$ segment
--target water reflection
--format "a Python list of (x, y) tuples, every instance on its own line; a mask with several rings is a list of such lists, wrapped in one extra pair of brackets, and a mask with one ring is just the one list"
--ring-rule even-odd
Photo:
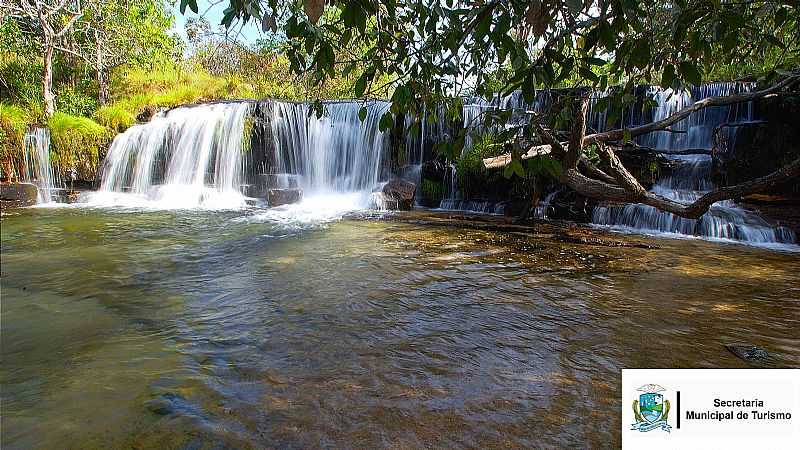
[(143, 212), (132, 214), (85, 209), (28, 210), (2, 220), (2, 385), (4, 448), (193, 447), (201, 444), (237, 448), (280, 447), (603, 447), (619, 445), (619, 369), (623, 367), (748, 367), (722, 346), (740, 341), (765, 347), (771, 354), (768, 367), (800, 367), (799, 255), (695, 241), (658, 241), (655, 249), (568, 244), (528, 236), (368, 220), (347, 220), (304, 231), (268, 222), (242, 220), (242, 212)]

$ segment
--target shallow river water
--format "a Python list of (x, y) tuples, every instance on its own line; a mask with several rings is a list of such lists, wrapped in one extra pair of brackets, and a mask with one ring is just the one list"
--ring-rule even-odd
[(348, 219), (311, 227), (273, 220), (257, 210), (232, 212), (119, 211), (86, 208), (23, 209), (2, 217), (2, 448), (408, 448), (431, 447), (512, 448), (617, 447), (620, 441), (620, 369), (624, 367), (751, 367), (723, 347), (731, 342), (758, 345), (771, 353), (765, 367), (800, 367), (800, 254), (703, 241), (611, 236), (622, 242), (646, 242), (658, 248), (616, 247), (560, 242), (547, 238), (373, 219)]

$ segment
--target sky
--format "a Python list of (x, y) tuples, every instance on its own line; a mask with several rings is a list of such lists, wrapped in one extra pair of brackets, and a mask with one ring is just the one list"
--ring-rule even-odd
[[(185, 27), (187, 18), (193, 17), (197, 17), (202, 13), (212, 26), (219, 26), (223, 16), (223, 12), (228, 5), (228, 1), (214, 2), (207, 0), (197, 0), (198, 14), (196, 14), (187, 7), (185, 14), (181, 14), (180, 9), (180, 1), (176, 1), (172, 9), (175, 19), (174, 30), (184, 41), (188, 43)], [(252, 20), (243, 28), (238, 40), (243, 43), (248, 44), (253, 44), (264, 35), (261, 31), (258, 22)], [(211, 3), (218, 3), (213, 5)]]

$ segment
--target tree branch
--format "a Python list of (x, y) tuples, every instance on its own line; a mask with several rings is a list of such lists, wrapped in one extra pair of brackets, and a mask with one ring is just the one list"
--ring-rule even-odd
[[(627, 129), (631, 138), (652, 132), (662, 130), (684, 119), (693, 113), (708, 107), (729, 105), (746, 102), (770, 96), (800, 80), (800, 75), (791, 75), (779, 83), (769, 88), (759, 91), (737, 95), (708, 97), (698, 101), (676, 113), (664, 119), (644, 125)], [(585, 136), (583, 146), (598, 142), (618, 141), (624, 139), (626, 129), (618, 129)]]

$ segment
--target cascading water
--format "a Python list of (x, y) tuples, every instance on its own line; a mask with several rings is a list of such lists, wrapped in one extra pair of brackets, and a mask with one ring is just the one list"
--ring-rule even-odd
[(58, 178), (55, 174), (51, 165), (49, 152), (50, 148), (50, 134), (48, 129), (44, 128), (35, 128), (24, 135), (24, 161), (23, 171), (21, 175), (21, 181), (35, 184), (38, 188), (38, 203), (49, 203), (53, 201), (54, 191), (61, 184)]
[[(620, 206), (601, 206), (594, 209), (593, 223), (617, 228), (741, 241), (752, 243), (795, 243), (796, 235), (789, 228), (772, 226), (757, 214), (742, 208), (732, 201), (716, 202), (699, 220), (685, 219), (647, 205), (635, 204)], [(672, 127), (672, 131), (662, 131), (651, 133), (640, 138), (640, 144), (659, 150), (712, 149), (714, 129), (722, 123), (735, 123), (753, 120), (753, 106), (749, 104), (707, 108), (688, 117)], [(711, 178), (711, 157), (706, 155), (667, 155), (677, 166), (670, 174), (663, 176), (656, 182), (651, 191), (661, 196), (685, 203), (691, 203), (707, 192), (714, 188)], [(729, 95), (739, 90), (752, 87), (738, 83), (714, 83), (696, 88), (691, 92), (657, 91), (655, 95), (658, 105), (654, 112), (653, 120), (660, 120), (690, 105), (697, 100), (711, 96)], [(726, 132), (735, 133), (735, 127), (726, 127)]]
[(534, 210), (534, 217), (538, 219), (549, 219), (550, 217), (551, 203), (555, 196), (560, 193), (563, 189), (556, 189), (549, 193), (548, 193), (542, 201), (538, 203)]
[(115, 138), (104, 162), (101, 187), (98, 192), (89, 194), (85, 200), (91, 204), (129, 206), (152, 206), (160, 208), (237, 208), (245, 205), (245, 198), (241, 193), (242, 175), (247, 159), (243, 157), (245, 123), (253, 104), (247, 102), (213, 104), (176, 108), (155, 117), (148, 123), (133, 126)]
[(334, 102), (326, 104), (326, 113), (320, 118), (309, 114), (309, 104), (274, 102), (272, 116), (272, 129), (275, 146), (275, 170), (282, 174), (293, 174), (298, 176), (298, 184), (307, 196), (363, 192), (370, 193), (379, 182), (385, 153), (388, 146), (389, 133), (380, 131), (378, 126), (381, 116), (389, 109), (389, 102), (373, 102), (367, 105), (367, 115), (363, 123), (359, 117), (360, 104), (353, 102)]
[(336, 219), (351, 211), (380, 206), (373, 193), (388, 176), (387, 160), (389, 143), (389, 131), (383, 132), (379, 129), (379, 120), (389, 107), (389, 103), (376, 101), (366, 105), (367, 114), (363, 122), (359, 119), (360, 102), (330, 102), (325, 104), (325, 114), (319, 118), (309, 113), (310, 105), (301, 103), (269, 102), (269, 120), (274, 150), (272, 167), (267, 188), (302, 189), (303, 199), (300, 203), (280, 206), (258, 214), (247, 220), (278, 222), (289, 228), (299, 228)]

